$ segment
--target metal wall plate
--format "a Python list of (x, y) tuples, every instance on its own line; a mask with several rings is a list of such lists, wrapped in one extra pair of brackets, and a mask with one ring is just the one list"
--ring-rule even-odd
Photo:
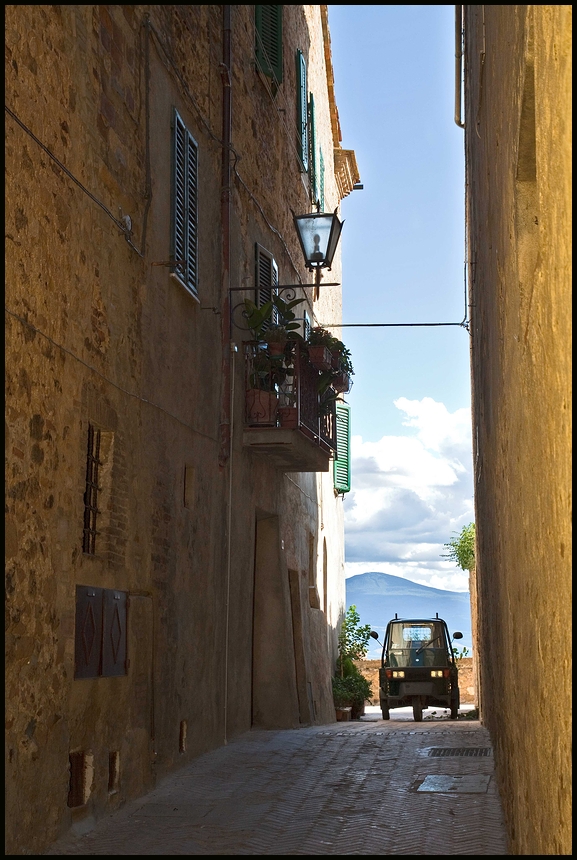
[(489, 775), (473, 774), (475, 775), (459, 775), (455, 776), (443, 775), (427, 775), (416, 789), (417, 792), (466, 793), (487, 793), (489, 782), (491, 778)]

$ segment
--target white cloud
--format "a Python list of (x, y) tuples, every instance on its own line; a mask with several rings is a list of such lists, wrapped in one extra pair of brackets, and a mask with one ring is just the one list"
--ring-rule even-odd
[(470, 409), (460, 409), (451, 414), (443, 404), (426, 397), (420, 401), (398, 398), (394, 405), (405, 414), (404, 425), (415, 430), (402, 436), (386, 436), (376, 443), (364, 442), (359, 435), (352, 438), (352, 490), (345, 499), (346, 556), (346, 576), (377, 569), (434, 587), (460, 591), (468, 589), (468, 574), (440, 557), (446, 552), (444, 544), (474, 518), (473, 501)]

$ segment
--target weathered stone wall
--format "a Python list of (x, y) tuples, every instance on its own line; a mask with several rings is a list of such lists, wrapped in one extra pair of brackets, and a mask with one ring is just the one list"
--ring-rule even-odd
[(493, 736), (496, 764), (512, 854), (571, 854), (571, 572), (571, 78), (572, 6), (500, 6), (465, 6), (465, 122), (468, 211), (477, 557), (478, 632), (481, 658), (481, 716)]
[[(261, 725), (334, 721), (330, 680), (336, 656), (336, 632), (344, 611), (343, 501), (334, 494), (331, 472), (285, 474), (243, 447), (244, 371), (240, 346), (228, 378), (225, 357), (230, 354), (227, 286), (254, 288), (255, 241), (275, 255), (281, 283), (309, 282), (290, 213), (311, 211), (310, 195), (295, 154), (295, 52), (298, 46), (307, 57), (318, 132), (326, 147), (326, 201), (331, 211), (340, 203), (333, 171), (331, 116), (320, 7), (285, 6), (285, 81), (274, 101), (254, 65), (254, 6), (231, 6), (232, 175), (229, 273), (223, 270), (223, 222), (221, 218), (223, 93), (223, 6), (43, 6), (6, 7), (6, 103), (13, 113), (6, 116), (6, 362), (7, 748), (6, 770), (7, 854), (39, 853), (70, 826), (80, 828), (149, 789), (165, 773), (252, 726), (254, 703), (266, 689), (253, 686), (255, 660), (274, 672), (282, 655), (287, 692), (274, 702), (262, 695)], [(199, 302), (169, 275), (171, 192), (171, 118), (175, 106), (199, 145)], [(76, 585), (128, 592), (128, 672), (126, 676), (74, 679)], [(82, 552), (88, 424), (102, 430), (101, 491), (96, 554)], [(265, 598), (254, 645), (256, 523), (275, 517), (277, 537), (274, 567), (265, 569), (258, 598), (281, 595), (273, 616)], [(81, 751), (88, 756), (86, 803), (69, 808), (70, 754)], [(317, 303), (306, 290), (312, 321), (340, 320), (340, 289), (325, 289)], [(309, 605), (309, 582), (316, 581), (320, 609)], [(111, 786), (111, 760), (119, 763), (119, 782)], [(232, 326), (232, 339), (239, 344), (248, 334)], [(133, 223), (130, 238), (121, 229), (125, 214)], [(341, 281), (338, 258), (329, 279)], [(233, 446), (222, 445), (229, 426)]]

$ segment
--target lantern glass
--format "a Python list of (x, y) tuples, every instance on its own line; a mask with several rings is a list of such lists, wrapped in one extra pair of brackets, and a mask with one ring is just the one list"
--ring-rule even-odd
[(312, 213), (304, 216), (295, 216), (294, 220), (301, 244), (307, 267), (312, 268), (330, 267), (340, 235), (342, 224), (336, 215), (331, 213)]

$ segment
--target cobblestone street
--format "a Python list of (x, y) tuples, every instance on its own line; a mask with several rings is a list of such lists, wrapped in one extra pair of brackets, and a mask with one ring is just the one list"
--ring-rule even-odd
[(377, 718), (378, 708), (370, 708), (364, 720), (296, 730), (251, 732), (199, 758), (162, 782), (149, 794), (98, 823), (85, 835), (68, 834), (45, 854), (139, 854), (242, 855), (277, 854), (504, 855), (508, 853), (499, 797), (494, 777), (491, 745), (488, 733), (477, 721), (449, 721), (434, 714), (418, 724), (402, 715), (387, 722)]

